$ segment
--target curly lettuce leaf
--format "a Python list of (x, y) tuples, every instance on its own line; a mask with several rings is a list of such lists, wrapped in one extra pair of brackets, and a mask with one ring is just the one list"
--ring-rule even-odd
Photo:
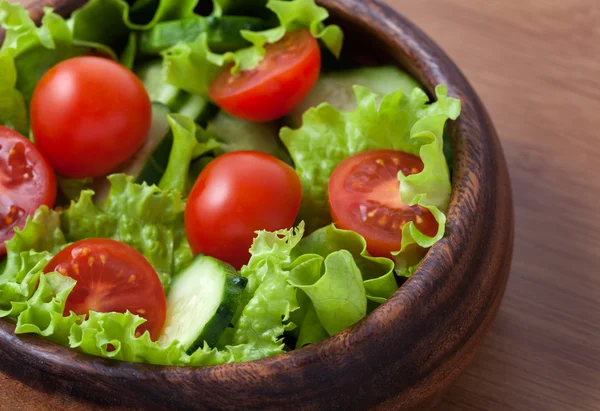
[(33, 217), (29, 217), (23, 230), (15, 229), (15, 234), (12, 239), (6, 242), (7, 256), (3, 270), (0, 274), (0, 317), (15, 316), (26, 308), (22, 305), (34, 294), (37, 285), (40, 273), (53, 255), (66, 245), (66, 241), (60, 227), (60, 218), (59, 213), (42, 206)]
[(27, 109), (23, 95), (16, 87), (17, 79), (17, 74), (13, 54), (9, 49), (0, 50), (0, 73), (3, 73), (0, 77), (0, 124), (11, 128), (24, 135), (28, 134), (29, 130), (27, 114)]
[(27, 104), (30, 100), (35, 86), (44, 73), (60, 62), (73, 57), (95, 53), (115, 57), (108, 47), (100, 44), (75, 40), (66, 21), (49, 8), (45, 8), (40, 28), (36, 26), (25, 9), (19, 4), (0, 2), (0, 26), (6, 30), (6, 37), (1, 49), (12, 51), (17, 76), (16, 87), (22, 94)]
[(411, 222), (403, 229), (403, 242), (401, 251), (397, 257), (400, 273), (406, 274), (408, 267), (403, 267), (403, 251), (414, 249), (413, 245), (424, 248), (429, 247), (443, 237), (445, 221), (444, 213), (447, 209), (451, 190), (448, 166), (443, 153), (443, 130), (447, 119), (456, 119), (460, 112), (460, 100), (448, 97), (446, 87), (440, 86), (436, 89), (437, 101), (429, 105), (427, 96), (421, 89), (414, 89), (408, 97), (400, 90), (385, 95), (379, 104), (377, 95), (361, 87), (355, 87), (358, 108), (351, 112), (343, 112), (326, 103), (305, 112), (302, 127), (296, 130), (285, 128), (281, 130), (281, 138), (292, 156), (303, 185), (303, 199), (299, 219), (310, 222), (309, 232), (330, 223), (327, 189), (330, 176), (337, 165), (348, 157), (368, 150), (393, 149), (420, 156), (424, 164), (424, 170), (418, 174), (406, 176), (399, 172), (399, 194), (405, 204), (422, 206), (430, 209), (436, 218), (440, 228), (434, 237), (429, 237), (419, 232)]
[(140, 251), (155, 268), (165, 288), (169, 286), (171, 277), (176, 273), (176, 265), (184, 265), (191, 260), (192, 256), (185, 238), (182, 217), (185, 206), (180, 194), (175, 191), (164, 191), (154, 186), (134, 184), (131, 178), (124, 175), (114, 175), (109, 177), (111, 189), (106, 200), (97, 206), (92, 200), (93, 191), (89, 190), (83, 191), (78, 201), (72, 202), (69, 208), (62, 213), (61, 221), (66, 240), (72, 242), (88, 238), (111, 238), (128, 244)]
[(232, 345), (228, 349), (232, 354), (235, 361), (261, 358), (282, 353), (284, 348), (283, 337), (283, 332), (293, 328), (294, 324), (289, 322), (290, 313), (297, 309), (296, 289), (288, 283), (289, 273), (287, 267), (292, 261), (291, 253), (293, 249), (300, 241), (305, 231), (302, 223), (296, 230), (282, 230), (275, 232), (259, 231), (250, 250), (251, 258), (248, 264), (242, 268), (241, 274), (249, 280), (242, 297), (241, 310), (234, 318), (234, 327)]
[[(104, 313), (90, 312), (88, 317), (72, 314), (64, 315), (65, 302), (75, 283), (73, 279), (54, 273), (42, 274), (47, 261), (66, 243), (60, 227), (59, 212), (41, 209), (8, 244), (9, 262), (0, 279), (0, 317), (8, 317), (17, 321), (16, 334), (33, 333), (88, 354), (119, 360), (164, 365), (184, 365), (201, 366), (246, 361), (283, 352), (282, 334), (293, 326), (286, 321), (291, 311), (297, 308), (296, 291), (287, 281), (289, 274), (285, 267), (291, 262), (291, 251), (302, 238), (302, 228), (271, 233), (261, 232), (252, 246), (252, 260), (243, 270), (253, 281), (253, 289), (238, 319), (229, 345), (216, 349), (206, 345), (191, 355), (187, 355), (181, 345), (176, 341), (166, 346), (150, 340), (149, 332), (139, 336), (135, 330), (146, 320), (131, 313)], [(113, 224), (110, 204), (103, 210), (93, 210), (90, 219), (101, 218), (98, 226), (86, 224), (92, 236), (105, 234), (103, 224)], [(142, 194), (146, 206), (168, 212), (174, 207), (169, 200), (154, 191), (152, 203)], [(138, 218), (154, 220), (153, 211), (141, 206)], [(148, 187), (139, 186), (128, 189), (135, 192), (148, 194)], [(118, 203), (122, 187), (117, 187), (114, 196)], [(73, 235), (73, 230), (67, 230), (67, 237)], [(131, 207), (131, 203), (119, 206)]]
[(170, 114), (167, 116), (173, 135), (173, 143), (167, 167), (164, 174), (159, 183), (159, 188), (163, 190), (174, 190), (185, 194), (189, 189), (190, 183), (188, 178), (191, 162), (205, 154), (220, 147), (220, 143), (208, 133), (200, 127), (191, 119), (183, 115), (175, 114)]
[(329, 50), (337, 56), (340, 54), (343, 41), (343, 32), (337, 25), (325, 26), (323, 22), (329, 17), (327, 10), (316, 5), (314, 0), (296, 0), (286, 1), (272, 0), (267, 3), (267, 8), (273, 11), (279, 19), (279, 26), (275, 28), (258, 32), (248, 31), (241, 31), (242, 36), (253, 45), (237, 51), (220, 54), (213, 53), (208, 46), (208, 37), (206, 33), (202, 33), (193, 42), (181, 42), (163, 52), (164, 74), (167, 82), (190, 93), (208, 97), (208, 90), (211, 82), (225, 66), (232, 65), (232, 72), (236, 73), (240, 70), (250, 70), (256, 67), (263, 59), (265, 52), (265, 45), (274, 43), (282, 39), (287, 32), (303, 28), (309, 29), (315, 37), (321, 39)]

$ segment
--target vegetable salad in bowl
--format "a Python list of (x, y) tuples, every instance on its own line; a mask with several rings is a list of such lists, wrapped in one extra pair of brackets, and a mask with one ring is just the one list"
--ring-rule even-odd
[(328, 12), (311, 0), (199, 1), (91, 0), (66, 20), (47, 9), (38, 27), (20, 5), (0, 0), (0, 24), (6, 32), (0, 52), (0, 262), (0, 317), (16, 322), (16, 334), (32, 333), (91, 355), (149, 364), (202, 366), (254, 360), (298, 349), (329, 337), (358, 322), (393, 295), (418, 266), (428, 249), (443, 237), (451, 189), (446, 123), (460, 115), (460, 102), (439, 85), (433, 102), (412, 77), (395, 66), (357, 67), (343, 52), (343, 31), (327, 22)]

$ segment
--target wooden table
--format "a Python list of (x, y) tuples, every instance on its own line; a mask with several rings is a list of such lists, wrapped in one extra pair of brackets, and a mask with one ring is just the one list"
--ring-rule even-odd
[[(434, 38), (456, 61), (476, 88), (492, 115), (502, 140), (512, 174), (517, 220), (515, 256), (512, 275), (500, 314), (483, 349), (476, 360), (449, 393), (438, 409), (456, 411), (485, 410), (600, 411), (600, 268), (600, 214), (594, 208), (600, 195), (600, 146), (600, 5), (597, 0), (387, 0)], [(0, 375), (0, 411), (47, 410), (86, 410), (86, 405), (74, 404), (67, 398), (46, 393), (42, 394)]]

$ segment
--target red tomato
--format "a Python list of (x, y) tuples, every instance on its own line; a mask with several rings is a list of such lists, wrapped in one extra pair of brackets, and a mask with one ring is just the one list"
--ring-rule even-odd
[(89, 311), (102, 312), (130, 312), (148, 320), (136, 330), (136, 335), (141, 335), (147, 330), (153, 340), (157, 339), (165, 321), (166, 311), (166, 300), (163, 288), (156, 272), (143, 255), (128, 245), (111, 239), (87, 239), (75, 243), (58, 253), (45, 267), (44, 272), (57, 272), (75, 279), (77, 283), (67, 299), (64, 314), (68, 315), (71, 310), (79, 315), (87, 315)]
[(424, 167), (420, 158), (403, 152), (391, 150), (378, 150), (365, 152), (346, 159), (332, 173), (329, 184), (329, 200), (332, 217), (337, 227), (357, 232), (366, 239), (368, 250), (373, 256), (391, 257), (390, 253), (400, 249), (402, 238), (402, 229), (411, 220), (421, 232), (429, 236), (436, 236), (438, 224), (431, 212), (427, 209), (419, 206), (408, 206), (402, 202), (399, 190), (398, 172), (402, 171), (405, 175), (420, 173)]
[(185, 225), (187, 238), (194, 253), (202, 253), (219, 259), (231, 264), (238, 269), (248, 262), (250, 256), (249, 249), (258, 230), (273, 231), (292, 227), (299, 210), (302, 192), (301, 183), (295, 171), (285, 163), (264, 153), (249, 151), (237, 151), (219, 157), (211, 162), (200, 174), (191, 192), (185, 211)]
[(56, 198), (56, 178), (49, 163), (33, 144), (18, 133), (6, 127), (0, 126), (0, 256), (6, 252), (5, 242), (13, 237), (15, 227), (23, 228), (28, 216), (32, 215), (42, 205), (53, 206)]
[(36, 143), (59, 174), (72, 178), (99, 177), (107, 174), (133, 155), (144, 143), (151, 125), (151, 103), (142, 83), (131, 71), (111, 60), (103, 58), (86, 56), (74, 58), (61, 62), (46, 73), (35, 88), (31, 103), (31, 124)]
[(308, 95), (318, 79), (321, 66), (321, 56), (319, 46), (317, 41), (308, 30), (299, 30), (287, 34), (283, 39), (276, 43), (267, 45), (265, 57), (257, 67), (251, 70), (244, 71), (237, 75), (231, 74), (231, 66), (224, 70), (212, 83), (209, 94), (218, 106), (232, 115), (249, 121), (264, 122), (275, 120), (286, 115)]

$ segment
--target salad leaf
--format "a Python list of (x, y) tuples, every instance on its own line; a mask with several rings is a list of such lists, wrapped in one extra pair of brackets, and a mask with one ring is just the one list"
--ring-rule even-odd
[[(262, 61), (265, 52), (264, 45), (274, 43), (282, 39), (287, 32), (303, 28), (309, 29), (314, 36), (321, 39), (329, 50), (336, 56), (340, 53), (343, 41), (343, 33), (338, 26), (325, 26), (323, 22), (329, 15), (326, 9), (317, 6), (313, 0), (294, 0), (288, 1), (272, 0), (267, 3), (267, 8), (274, 12), (279, 20), (279, 26), (275, 28), (258, 32), (248, 31), (241, 31), (242, 36), (253, 45), (234, 52), (222, 54), (213, 53), (208, 46), (208, 38), (207, 33), (202, 33), (193, 42), (181, 42), (163, 52), (165, 77), (168, 82), (179, 88), (198, 95), (207, 96), (210, 83), (224, 67), (232, 65), (232, 72), (236, 73), (240, 70), (249, 70), (254, 68)], [(220, 15), (220, 8), (216, 7), (216, 15)]]
[[(73, 36), (79, 40), (104, 44), (116, 50), (122, 50), (129, 37), (131, 31), (143, 31), (151, 29), (159, 22), (184, 18), (194, 16), (194, 9), (199, 0), (162, 0), (150, 3), (145, 7), (136, 7), (141, 2), (137, 2), (131, 9), (126, 0), (92, 0), (73, 13), (70, 23), (72, 27)], [(110, 26), (110, 30), (105, 29)]]
[(168, 288), (171, 277), (176, 273), (175, 264), (182, 265), (191, 260), (192, 254), (185, 239), (182, 216), (185, 205), (178, 192), (161, 190), (155, 186), (151, 186), (134, 184), (131, 178), (121, 175), (114, 175), (109, 177), (111, 189), (106, 200), (97, 206), (92, 200), (93, 191), (89, 190), (83, 191), (77, 202), (72, 202), (70, 207), (61, 215), (61, 223), (67, 240), (72, 242), (88, 238), (111, 238), (128, 244), (140, 251), (155, 268), (164, 287)]
[(78, 199), (82, 191), (91, 188), (93, 184), (93, 178), (76, 179), (72, 179), (60, 176), (57, 176), (57, 184), (61, 192), (69, 201)]
[(26, 136), (29, 131), (27, 115), (27, 110), (23, 96), (16, 88), (17, 74), (13, 56), (10, 50), (5, 49), (0, 51), (0, 73), (3, 73), (0, 79), (0, 125), (4, 125), (9, 127)]
[(340, 250), (332, 253), (325, 258), (318, 255), (306, 255), (294, 264), (290, 277), (290, 284), (304, 291), (311, 300), (317, 315), (325, 330), (332, 335), (352, 325), (364, 317), (367, 312), (367, 301), (365, 289), (361, 274), (351, 254), (345, 250)]
[(188, 173), (192, 160), (220, 147), (220, 143), (188, 117), (177, 114), (169, 114), (167, 117), (173, 133), (173, 143), (166, 171), (160, 181), (159, 186), (162, 190), (174, 190), (183, 193), (187, 193), (189, 186)]
[(7, 258), (3, 270), (0, 274), (0, 317), (16, 315), (26, 307), (21, 304), (33, 295), (40, 273), (53, 255), (65, 246), (66, 241), (60, 227), (60, 220), (59, 213), (42, 206), (33, 217), (29, 217), (23, 230), (15, 229), (15, 234), (11, 240), (6, 242)]
[(40, 28), (38, 28), (29, 16), (28, 12), (19, 4), (0, 2), (0, 26), (6, 30), (6, 37), (1, 50), (10, 50), (13, 55), (17, 76), (16, 87), (22, 94), (27, 104), (30, 100), (35, 86), (44, 73), (58, 63), (69, 58), (93, 53), (97, 53), (114, 57), (114, 53), (108, 48), (100, 44), (74, 40), (68, 25), (64, 19), (56, 14), (49, 8), (45, 8)]
[[(309, 297), (302, 290), (298, 290), (298, 299), (300, 307), (306, 307), (306, 309), (299, 324), (298, 329), (299, 329), (295, 348), (298, 349), (310, 344), (320, 341), (330, 336), (321, 323), (316, 310)], [(300, 295), (307, 300), (302, 302)]]
[[(443, 130), (447, 119), (456, 119), (460, 112), (460, 100), (448, 97), (446, 87), (439, 86), (436, 90), (437, 101), (429, 105), (427, 96), (421, 89), (415, 89), (406, 97), (401, 89), (385, 95), (379, 105), (377, 95), (361, 87), (355, 87), (358, 108), (351, 112), (343, 112), (326, 103), (309, 110), (304, 116), (302, 127), (296, 130), (285, 128), (281, 130), (281, 138), (291, 154), (303, 184), (303, 199), (299, 219), (311, 222), (309, 232), (332, 222), (328, 210), (327, 188), (330, 175), (338, 164), (346, 158), (364, 151), (379, 149), (391, 149), (403, 151), (420, 156), (424, 164), (424, 170), (418, 174), (406, 176), (399, 172), (399, 191), (404, 204), (425, 206), (432, 211), (439, 224), (438, 234), (431, 238), (419, 232), (412, 223), (407, 224), (403, 231), (402, 251), (409, 251), (416, 247), (428, 248), (444, 235), (445, 213), (449, 202), (451, 187), (448, 167), (443, 152)], [(403, 263), (404, 253), (400, 252), (397, 257), (399, 273), (406, 275), (410, 267)]]
[(338, 229), (332, 224), (314, 232), (299, 243), (294, 249), (292, 254), (295, 259), (309, 255), (316, 255), (325, 258), (336, 251), (345, 250), (351, 254), (362, 275), (367, 298), (372, 301), (380, 304), (386, 301), (398, 288), (394, 273), (394, 264), (390, 259), (370, 256), (366, 248), (366, 241), (362, 236), (352, 231)]
[(303, 223), (296, 230), (282, 230), (275, 232), (259, 231), (250, 250), (251, 258), (248, 264), (242, 268), (241, 274), (249, 279), (240, 304), (242, 311), (234, 317), (233, 346), (228, 347), (235, 361), (255, 359), (282, 353), (284, 348), (283, 339), (283, 332), (295, 326), (288, 322), (291, 312), (298, 308), (295, 288), (288, 283), (289, 273), (286, 267), (292, 260), (291, 253), (302, 237), (304, 230)]

